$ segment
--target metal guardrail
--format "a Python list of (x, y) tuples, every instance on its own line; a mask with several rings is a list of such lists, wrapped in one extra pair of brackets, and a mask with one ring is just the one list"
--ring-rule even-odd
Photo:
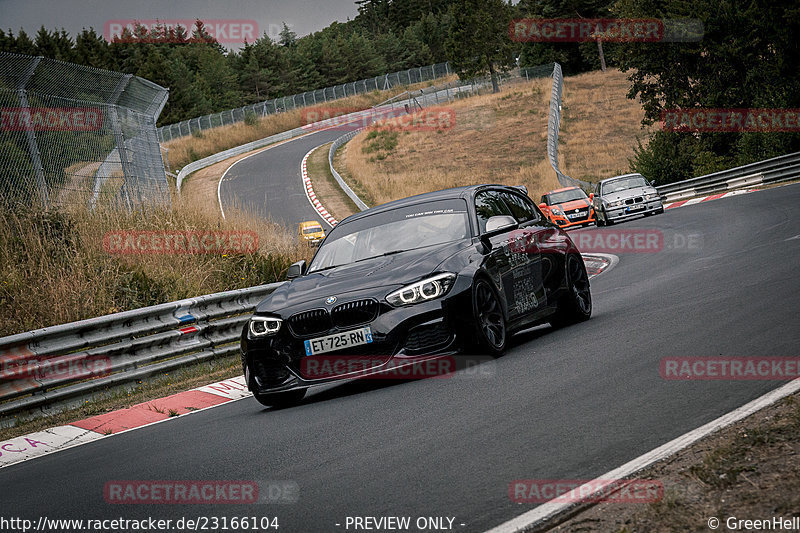
[(350, 140), (363, 130), (363, 128), (357, 130), (351, 131), (335, 140), (330, 147), (328, 160), (331, 173), (336, 181), (342, 189), (361, 211), (368, 209), (368, 207), (361, 199), (347, 184), (342, 178), (340, 174), (334, 169), (333, 161), (335, 154), (339, 147), (340, 147)]
[(789, 154), (682, 181), (656, 187), (664, 202), (672, 202), (708, 194), (712, 194), (740, 188), (776, 182), (800, 177), (800, 152)]
[(179, 171), (176, 180), (176, 187), (180, 194), (182, 182), (192, 173), (230, 158), (273, 144), (318, 131), (327, 127), (340, 125), (349, 121), (356, 120), (367, 114), (379, 111), (378, 107), (327, 119), (322, 121), (306, 125), (245, 144), (234, 147), (188, 164)]
[(553, 80), (551, 93), (550, 108), (548, 118), (548, 133), (547, 148), (548, 158), (560, 184), (563, 187), (569, 187), (574, 186), (583, 188), (589, 190), (593, 185), (585, 181), (573, 178), (565, 174), (560, 170), (558, 160), (558, 154), (559, 134), (561, 118), (563, 85), (563, 74), (560, 64), (554, 62), (552, 74)]
[(134, 382), (149, 376), (166, 372), (198, 362), (237, 353), (241, 330), (257, 304), (283, 283), (274, 283), (255, 287), (223, 292), (85, 320), (0, 338), (0, 417), (103, 390), (107, 388)]

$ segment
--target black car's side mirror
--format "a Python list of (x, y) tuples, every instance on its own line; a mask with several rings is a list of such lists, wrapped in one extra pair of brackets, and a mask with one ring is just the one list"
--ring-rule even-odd
[(490, 239), (493, 236), (518, 228), (520, 226), (513, 217), (505, 215), (497, 215), (489, 218), (486, 224), (486, 228), (484, 232), (480, 237), (479, 252), (483, 254), (489, 253), (493, 249)]
[(300, 260), (290, 266), (287, 272), (287, 279), (291, 280), (299, 277), (305, 274), (306, 268), (306, 264), (305, 260)]
[(517, 222), (513, 217), (505, 215), (499, 215), (497, 216), (493, 216), (488, 219), (485, 232), (487, 234), (493, 234), (514, 229), (518, 226)]

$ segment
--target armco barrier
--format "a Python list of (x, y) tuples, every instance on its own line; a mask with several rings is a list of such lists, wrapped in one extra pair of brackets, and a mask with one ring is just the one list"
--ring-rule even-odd
[[(102, 390), (106, 388), (136, 381), (145, 377), (166, 372), (197, 362), (237, 353), (241, 329), (258, 303), (283, 283), (274, 283), (255, 287), (223, 292), (100, 317), (0, 338), (0, 417)], [(88, 375), (84, 372), (70, 372), (70, 368), (95, 368)], [(55, 372), (40, 372), (42, 368), (67, 370)]]
[(357, 120), (366, 115), (368, 116), (374, 113), (378, 113), (384, 108), (374, 108), (328, 119), (315, 123), (306, 125), (284, 132), (234, 147), (188, 164), (181, 169), (177, 175), (176, 186), (179, 193), (180, 193), (183, 180), (192, 173), (235, 156), (241, 155), (251, 151), (307, 134), (312, 133), (331, 126), (338, 126), (349, 120)]
[(800, 177), (800, 152), (797, 152), (695, 178), (656, 187), (664, 202), (674, 202), (698, 196), (723, 192), (739, 188), (748, 187), (788, 180)]
[(334, 178), (341, 188), (356, 205), (362, 211), (368, 208), (368, 207), (346, 183), (335, 169), (333, 163), (334, 156), (338, 148), (350, 140), (363, 130), (364, 128), (352, 131), (335, 140), (332, 144), (330, 148), (328, 157), (330, 170)]

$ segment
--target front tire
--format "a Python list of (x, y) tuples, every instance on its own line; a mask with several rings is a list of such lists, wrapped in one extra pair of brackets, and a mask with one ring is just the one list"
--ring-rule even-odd
[(300, 402), (304, 397), (306, 393), (306, 389), (299, 389), (290, 391), (274, 393), (258, 393), (254, 392), (255, 399), (264, 406), (280, 409), (293, 406)]
[(565, 265), (567, 284), (567, 292), (558, 303), (557, 311), (550, 320), (552, 326), (557, 328), (587, 320), (591, 317), (592, 305), (590, 286), (584, 262), (580, 255), (576, 253), (569, 253), (566, 258)]
[(507, 338), (506, 325), (502, 305), (496, 291), (489, 281), (484, 278), (478, 278), (473, 284), (473, 311), (474, 325), (472, 346), (467, 347), (468, 351), (473, 353), (477, 352), (482, 353), (488, 352), (491, 356), (498, 356), (505, 350)]

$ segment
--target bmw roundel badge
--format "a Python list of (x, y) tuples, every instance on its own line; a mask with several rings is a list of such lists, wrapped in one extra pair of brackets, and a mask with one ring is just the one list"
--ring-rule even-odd
[(326, 302), (327, 305), (331, 305), (335, 303), (337, 300), (338, 299), (334, 296), (330, 296), (332, 297), (328, 297), (325, 302)]

